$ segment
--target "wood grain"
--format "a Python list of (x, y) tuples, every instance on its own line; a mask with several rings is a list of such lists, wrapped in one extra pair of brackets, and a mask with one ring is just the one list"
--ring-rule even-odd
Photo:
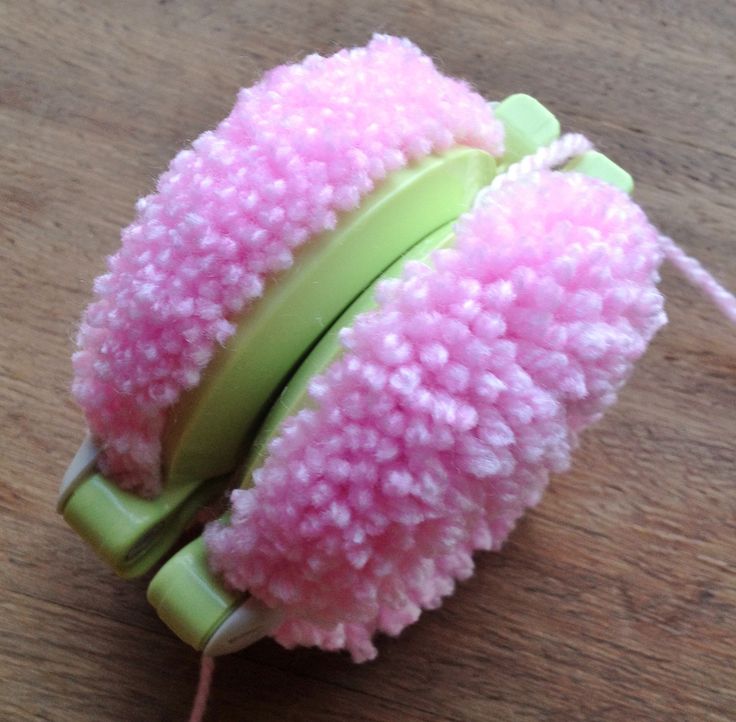
[[(524, 90), (541, 98), (570, 128), (585, 132), (638, 179), (637, 197), (659, 225), (736, 288), (734, 188), (736, 184), (736, 7), (732, 1), (520, 0), (514, 3), (462, 0), (358, 1), (313, 0), (65, 2), (6, 0), (0, 6), (0, 680), (0, 720), (185, 720), (195, 684), (198, 658), (166, 632), (144, 600), (145, 581), (122, 582), (97, 561), (53, 511), (57, 482), (84, 431), (81, 417), (68, 398), (73, 327), (137, 197), (147, 191), (176, 150), (227, 114), (237, 89), (277, 63), (366, 41), (373, 30), (409, 35), (453, 74), (468, 78), (489, 99)], [(397, 640), (381, 639), (378, 662), (354, 667), (345, 657), (306, 650), (288, 652), (267, 641), (218, 663), (209, 720), (473, 720), (736, 720), (736, 417), (736, 335), (707, 303), (666, 269), (664, 283), (671, 323), (657, 338), (616, 408), (583, 439), (572, 473), (555, 479), (543, 503), (521, 523), (502, 553), (477, 557), (477, 573), (437, 612), (429, 613)]]

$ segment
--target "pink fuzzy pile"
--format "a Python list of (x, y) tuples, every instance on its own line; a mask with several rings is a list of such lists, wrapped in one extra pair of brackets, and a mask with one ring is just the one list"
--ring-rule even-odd
[(341, 335), (345, 353), (311, 384), (312, 407), (285, 421), (264, 465), (255, 473), (255, 488), (233, 492), (231, 522), (211, 524), (206, 534), (211, 564), (233, 588), (249, 592), (286, 614), (275, 636), (285, 646), (300, 644), (348, 650), (357, 662), (376, 656), (371, 637), (378, 631), (396, 635), (472, 573), (474, 549), (498, 549), (524, 510), (539, 500), (550, 473), (566, 470), (578, 433), (609, 407), (651, 338), (666, 319), (657, 283), (662, 254), (657, 233), (638, 206), (616, 188), (581, 175), (542, 171), (502, 185), (474, 212), (458, 221), (456, 247), (433, 255), (433, 268), (418, 262), (408, 265), (401, 280), (382, 283), (377, 294), (378, 308), (361, 316)]
[(339, 213), (353, 208), (385, 175), (419, 158), (460, 144), (482, 148), (497, 156), (502, 152), (503, 130), (485, 101), (463, 82), (443, 76), (417, 47), (405, 39), (377, 35), (366, 48), (343, 50), (328, 58), (312, 55), (299, 64), (274, 68), (257, 86), (241, 91), (232, 113), (212, 132), (206, 132), (177, 156), (159, 180), (156, 193), (139, 201), (137, 219), (122, 232), (122, 249), (109, 259), (109, 271), (95, 282), (96, 301), (86, 310), (79, 332), (73, 391), (103, 452), (99, 466), (125, 487), (151, 497), (159, 491), (161, 480), (161, 440), (167, 411), (185, 390), (195, 386), (214, 353), (234, 332), (238, 316), (261, 294), (269, 278), (292, 265), (294, 250), (322, 231), (335, 227)]

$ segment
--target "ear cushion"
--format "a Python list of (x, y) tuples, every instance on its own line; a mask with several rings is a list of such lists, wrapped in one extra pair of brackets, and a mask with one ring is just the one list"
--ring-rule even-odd
[(341, 51), (327, 59), (313, 54), (299, 64), (275, 68), (256, 86), (242, 91), (230, 115), (214, 131), (205, 133), (178, 155), (158, 181), (156, 193), (139, 201), (136, 220), (122, 232), (122, 248), (108, 260), (108, 272), (95, 281), (96, 298), (84, 314), (74, 358), (73, 394), (85, 412), (89, 428), (102, 448), (98, 466), (126, 488), (151, 496), (159, 492), (161, 480), (161, 437), (168, 411), (185, 390), (195, 386), (219, 346), (235, 333), (235, 321), (264, 291), (271, 279), (292, 264), (295, 250), (321, 232), (335, 227), (339, 213), (356, 207), (362, 197), (390, 172), (426, 155), (462, 144), (500, 154), (503, 131), (484, 100), (463, 83), (441, 75), (416, 46), (403, 39), (377, 35), (366, 48)]
[(349, 651), (358, 662), (375, 656), (372, 638), (376, 630), (395, 635), (472, 573), (474, 549), (498, 549), (522, 513), (540, 499), (550, 472), (566, 471), (578, 434), (610, 406), (655, 332), (666, 320), (657, 281), (662, 258), (657, 232), (627, 195), (604, 183), (578, 174), (543, 171), (503, 184), (456, 224), (456, 245), (433, 256), (431, 265), (413, 262), (400, 279), (379, 285), (376, 309), (360, 316), (341, 334), (345, 353), (311, 383), (312, 406), (284, 422), (262, 466), (254, 474), (255, 487), (233, 492), (231, 519), (210, 525), (206, 533), (210, 564), (232, 586), (284, 611), (283, 623), (274, 635), (285, 646), (304, 644)]

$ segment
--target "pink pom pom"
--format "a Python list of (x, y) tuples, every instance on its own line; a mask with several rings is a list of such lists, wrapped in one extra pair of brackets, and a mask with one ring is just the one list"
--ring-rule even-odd
[(307, 644), (329, 649), (348, 649), (358, 662), (377, 654), (371, 640), (376, 630), (394, 635), (451, 592), (455, 583), (473, 573), (472, 551), (499, 548), (525, 509), (539, 501), (550, 473), (567, 470), (577, 433), (602, 416), (664, 319), (663, 299), (656, 286), (662, 256), (656, 231), (629, 197), (604, 183), (580, 175), (543, 171), (510, 181), (490, 193), (480, 207), (457, 222), (455, 248), (435, 254), (432, 269), (413, 263), (400, 279), (381, 286), (378, 309), (359, 316), (343, 337), (346, 352), (311, 385), (315, 408), (287, 419), (251, 489), (233, 492), (231, 522), (211, 524), (206, 533), (211, 565), (236, 589), (245, 590), (286, 613), (275, 637), (285, 645)]
[(96, 300), (85, 313), (78, 335), (73, 394), (86, 414), (88, 426), (103, 448), (100, 467), (127, 488), (151, 496), (159, 490), (161, 445), (166, 409), (176, 402), (182, 391), (195, 385), (216, 350), (235, 330), (231, 320), (261, 294), (268, 277), (292, 265), (293, 250), (320, 232), (334, 227), (340, 212), (356, 207), (364, 196), (390, 172), (420, 157), (461, 143), (501, 154), (503, 130), (485, 101), (463, 83), (440, 74), (426, 56), (408, 40), (376, 35), (367, 47), (341, 51), (328, 58), (312, 55), (301, 63), (272, 69), (258, 85), (242, 91), (230, 115), (214, 131), (204, 133), (186, 150), (179, 153), (157, 183), (156, 193), (139, 201), (137, 219), (122, 232), (122, 249), (109, 259), (109, 271), (95, 283)]

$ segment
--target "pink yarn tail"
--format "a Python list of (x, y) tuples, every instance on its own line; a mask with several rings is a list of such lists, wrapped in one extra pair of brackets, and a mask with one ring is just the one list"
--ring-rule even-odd
[(524, 176), (536, 171), (552, 169), (560, 166), (569, 160), (578, 156), (592, 149), (593, 145), (584, 135), (576, 133), (568, 133), (540, 148), (534, 153), (525, 157), (508, 167), (506, 171), (496, 176), (490, 185), (479, 193), (474, 203), (474, 209), (479, 208), (486, 198), (507, 182), (515, 181)]
[(731, 322), (736, 324), (736, 296), (727, 290), (714, 278), (712, 274), (703, 267), (699, 261), (688, 255), (669, 237), (661, 236), (660, 242), (667, 258), (682, 274), (692, 285), (701, 290), (703, 294), (711, 300)]
[(540, 148), (534, 153), (523, 158), (508, 168), (506, 172), (497, 176), (491, 184), (492, 189), (496, 189), (502, 184), (516, 180), (535, 171), (545, 170), (559, 167), (569, 160), (593, 149), (593, 144), (584, 135), (577, 133), (568, 133)]
[(197, 690), (188, 722), (202, 722), (205, 713), (210, 691), (214, 669), (214, 658), (210, 656), (202, 655), (201, 660), (199, 678)]

